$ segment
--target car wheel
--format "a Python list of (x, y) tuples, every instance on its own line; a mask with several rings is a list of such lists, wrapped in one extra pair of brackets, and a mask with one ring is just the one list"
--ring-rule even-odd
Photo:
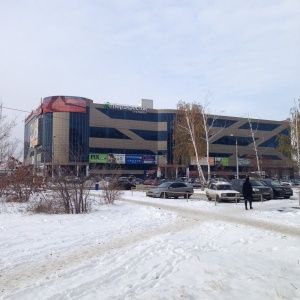
[(208, 201), (211, 201), (213, 199), (211, 197), (207, 197)]
[(160, 198), (165, 198), (165, 193), (161, 193), (160, 196)]
[(218, 197), (220, 196), (216, 196), (216, 200), (217, 202), (221, 202), (220, 198)]
[(174, 199), (178, 199), (178, 196), (174, 196)]
[(290, 199), (290, 196), (285, 196), (287, 197), (283, 197), (286, 199)]

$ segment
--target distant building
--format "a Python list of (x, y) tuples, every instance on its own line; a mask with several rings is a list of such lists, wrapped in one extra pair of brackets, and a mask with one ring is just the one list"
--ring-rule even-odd
[[(24, 161), (29, 164), (42, 165), (50, 170), (54, 165), (81, 173), (91, 172), (96, 174), (104, 165), (108, 172), (117, 164), (123, 175), (130, 174), (141, 176), (166, 173), (173, 165), (172, 144), (172, 122), (177, 110), (165, 109), (153, 109), (153, 100), (142, 99), (140, 104), (136, 106), (110, 103), (95, 103), (89, 99), (80, 97), (64, 96), (54, 96), (44, 98), (39, 108), (31, 113), (25, 121)], [(220, 116), (215, 124), (216, 128), (224, 127), (221, 133), (211, 140), (210, 160), (212, 175), (222, 176), (233, 176), (236, 172), (236, 151), (238, 147), (238, 158), (239, 172), (241, 176), (251, 171), (255, 171), (255, 157), (247, 118)], [(258, 146), (262, 169), (267, 172), (269, 176), (282, 175), (290, 177), (291, 170), (288, 166), (284, 156), (276, 149), (278, 145), (277, 134), (287, 134), (286, 124), (284, 121), (254, 120), (252, 126), (256, 129), (255, 138)], [(191, 157), (190, 174), (196, 173), (195, 163)]]

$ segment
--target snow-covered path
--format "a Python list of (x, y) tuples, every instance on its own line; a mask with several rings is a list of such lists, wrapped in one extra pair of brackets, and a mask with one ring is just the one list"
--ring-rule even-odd
[(262, 220), (253, 219), (250, 214), (250, 219), (248, 212), (244, 211), (241, 212), (237, 215), (233, 213), (219, 214), (221, 213), (200, 210), (196, 210), (191, 208), (185, 208), (174, 205), (159, 203), (154, 203), (150, 201), (142, 201), (126, 199), (122, 200), (127, 202), (142, 205), (146, 205), (156, 207), (162, 209), (169, 210), (174, 212), (189, 219), (194, 219), (198, 221), (205, 220), (215, 220), (245, 225), (264, 230), (268, 230), (288, 235), (292, 235), (300, 237), (300, 226), (296, 225), (297, 226), (288, 225)]
[(299, 290), (300, 263), (299, 210), (293, 209), (297, 204), (296, 199), (287, 201), (272, 201), (263, 204), (255, 203), (253, 211), (245, 211), (242, 204), (215, 204), (205, 201), (182, 201), (171, 199), (149, 199), (142, 194), (125, 193), (123, 201), (117, 201), (115, 205), (103, 206), (91, 214), (71, 216), (65, 215), (27, 215), (16, 213), (0, 213), (1, 242), (0, 275), (1, 299), (163, 299), (296, 299), (300, 297)]

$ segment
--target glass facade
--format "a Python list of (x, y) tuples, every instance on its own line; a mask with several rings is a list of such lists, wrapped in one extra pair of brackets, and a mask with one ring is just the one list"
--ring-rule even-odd
[(129, 137), (122, 133), (118, 130), (114, 128), (104, 127), (90, 127), (90, 137), (96, 138), (100, 138), (119, 139), (130, 139)]
[(167, 133), (165, 130), (164, 132), (160, 131), (155, 131), (141, 130), (133, 129), (132, 132), (133, 132), (145, 140), (154, 141), (165, 141), (167, 138)]
[[(118, 109), (99, 104), (94, 105), (92, 100), (88, 100), (84, 98), (55, 96), (47, 98), (48, 112), (41, 116), (36, 124), (37, 118), (33, 117), (26, 122), (25, 127), (24, 157), (27, 157), (32, 145), (36, 145), (43, 156), (43, 162), (50, 164), (53, 160), (52, 156), (53, 146), (53, 133), (59, 135), (60, 126), (64, 126), (62, 132), (61, 140), (68, 135), (68, 141), (64, 140), (64, 145), (68, 145), (68, 162), (74, 165), (78, 162), (89, 165), (90, 154), (102, 155), (119, 154), (118, 159), (125, 155), (139, 155), (160, 156), (160, 163), (171, 165), (173, 161), (173, 122), (176, 112), (150, 109), (132, 110), (122, 106)], [(235, 158), (237, 145), (240, 158), (253, 156), (253, 140), (250, 133), (248, 120), (239, 118), (222, 116), (216, 119), (208, 118), (209, 125), (213, 124), (217, 131), (222, 130), (211, 140), (209, 157), (223, 159), (223, 166), (229, 170), (234, 169), (236, 162)], [(267, 121), (252, 122), (252, 126), (255, 131), (255, 140), (260, 152), (260, 157), (278, 162), (285, 158), (279, 153), (274, 155), (274, 151), (278, 146), (277, 133), (288, 134), (284, 122)], [(127, 163), (126, 158), (121, 165), (122, 170), (139, 170), (144, 172), (158, 167), (158, 159), (152, 163)], [(67, 114), (65, 121), (59, 122), (53, 117), (55, 113)], [(38, 138), (33, 134), (35, 127), (38, 123)], [(217, 167), (212, 165), (212, 170)], [(237, 127), (237, 123), (243, 125)], [(271, 148), (273, 152), (268, 153)]]
[(88, 109), (86, 114), (72, 112), (70, 113), (69, 136), (69, 161), (74, 162), (88, 162), (89, 138), (89, 112)]
[[(226, 136), (222, 136), (222, 137), (212, 143), (212, 144), (219, 145), (235, 145), (237, 140), (238, 145), (241, 146), (248, 146), (253, 143), (253, 139), (250, 137), (242, 137)], [(254, 139), (257, 140), (257, 138)]]
[(211, 118), (209, 118), (207, 119), (209, 127), (213, 122), (213, 127), (217, 127), (226, 128), (231, 126), (237, 122), (238, 121), (225, 119), (220, 118), (219, 120), (219, 118), (215, 119)]
[(48, 163), (52, 161), (52, 152), (53, 132), (53, 113), (48, 113), (43, 116), (43, 120), (44, 124), (43, 129), (43, 150), (45, 158), (44, 159), (45, 162)]
[[(251, 122), (252, 128), (253, 130), (266, 131), (272, 131), (280, 126), (281, 125), (268, 123), (253, 122), (255, 121)], [(248, 121), (247, 123), (246, 123), (239, 127), (239, 129), (243, 129), (250, 130), (250, 125)]]

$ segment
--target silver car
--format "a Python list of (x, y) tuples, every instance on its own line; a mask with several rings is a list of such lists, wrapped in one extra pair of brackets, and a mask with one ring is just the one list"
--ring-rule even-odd
[(164, 182), (158, 186), (147, 191), (146, 196), (149, 197), (168, 198), (173, 197), (177, 199), (179, 197), (190, 198), (190, 197), (194, 192), (193, 187), (182, 182)]

